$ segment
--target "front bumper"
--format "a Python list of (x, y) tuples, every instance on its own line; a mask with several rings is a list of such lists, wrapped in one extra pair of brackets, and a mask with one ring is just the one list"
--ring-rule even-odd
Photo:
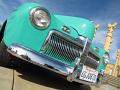
[[(22, 60), (24, 60), (33, 64), (44, 68), (50, 70), (59, 74), (62, 75), (66, 76), (66, 78), (68, 81), (72, 81), (84, 84), (91, 85), (96, 85), (96, 83), (89, 82), (82, 80), (79, 79), (74, 76), (73, 72), (74, 68), (67, 65), (63, 63), (59, 62), (55, 60), (54, 59), (42, 54), (43, 53), (39, 53), (23, 46), (21, 45), (16, 44), (12, 44), (8, 49), (7, 47), (7, 51), (14, 56), (21, 59)], [(76, 72), (79, 73), (81, 72)]]

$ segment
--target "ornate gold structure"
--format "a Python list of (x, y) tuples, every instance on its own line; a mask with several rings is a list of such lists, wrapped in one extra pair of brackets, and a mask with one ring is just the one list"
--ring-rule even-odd
[(95, 38), (97, 30), (99, 30), (100, 26), (101, 25), (97, 24), (95, 26), (95, 31), (94, 36)]
[(105, 71), (105, 74), (109, 75), (113, 75), (114, 65), (115, 64), (107, 64)]
[(118, 51), (117, 49), (116, 62), (114, 66), (113, 72), (113, 76), (118, 77), (120, 77), (120, 48)]
[(113, 32), (116, 28), (117, 23), (111, 23), (113, 24), (108, 24), (108, 28), (107, 26), (108, 29), (105, 42), (104, 46), (105, 50), (109, 52), (112, 41), (112, 34)]
[[(112, 35), (114, 30), (116, 29), (117, 23), (111, 23), (113, 24), (108, 24), (107, 29), (108, 27), (108, 30), (106, 36), (105, 42), (104, 45), (104, 49), (109, 52), (112, 42)], [(116, 67), (112, 64), (107, 64), (105, 71), (105, 74), (112, 75), (113, 75), (114, 71), (115, 71), (114, 67)]]

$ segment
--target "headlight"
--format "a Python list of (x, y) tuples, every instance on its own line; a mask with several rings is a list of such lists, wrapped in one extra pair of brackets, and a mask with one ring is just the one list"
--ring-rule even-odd
[(50, 24), (50, 18), (51, 20), (50, 15), (48, 11), (49, 10), (47, 10), (44, 8), (35, 8), (31, 10), (30, 14), (30, 18), (33, 25), (34, 26), (38, 28), (39, 29), (43, 29), (47, 28)]

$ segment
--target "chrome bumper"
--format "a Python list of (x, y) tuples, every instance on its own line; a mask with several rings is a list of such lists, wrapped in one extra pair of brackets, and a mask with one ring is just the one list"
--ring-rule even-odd
[(72, 68), (69, 66), (63, 63), (57, 61), (49, 57), (37, 52), (23, 46), (15, 44), (12, 44), (8, 49), (7, 47), (7, 51), (14, 56), (15, 56), (21, 59), (31, 63), (37, 65), (46, 69), (48, 69), (59, 74), (63, 75), (67, 77), (67, 80), (72, 82), (72, 81), (84, 84), (93, 85), (97, 84), (95, 83), (88, 82), (78, 79), (75, 77), (76, 73), (74, 75), (73, 72), (74, 68)]

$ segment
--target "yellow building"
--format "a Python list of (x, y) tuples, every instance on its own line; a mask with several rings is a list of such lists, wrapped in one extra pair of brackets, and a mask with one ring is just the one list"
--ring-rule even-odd
[(107, 64), (105, 71), (105, 74), (109, 75), (113, 75), (114, 65), (115, 64)]
[(120, 77), (120, 50), (117, 50), (116, 61), (115, 66), (114, 64), (113, 76), (118, 77)]
[(116, 29), (117, 23), (111, 23), (113, 24), (108, 24), (107, 29), (108, 29), (107, 32), (104, 45), (104, 49), (109, 52), (112, 42), (113, 35), (113, 31)]
[(115, 64), (108, 64), (105, 70), (105, 74), (114, 76), (115, 77), (120, 77), (120, 50), (117, 50), (116, 60)]
[[(113, 24), (108, 24), (107, 29), (108, 29), (107, 32), (104, 45), (104, 49), (109, 52), (112, 42), (112, 37), (113, 39), (112, 35), (113, 37), (113, 31), (116, 29), (117, 23), (111, 23)], [(117, 64), (116, 66), (117, 62), (114, 66), (114, 64), (109, 64), (107, 65), (105, 70), (105, 74), (116, 76), (115, 72), (116, 74)], [(117, 60), (116, 59), (116, 61), (117, 61)]]

